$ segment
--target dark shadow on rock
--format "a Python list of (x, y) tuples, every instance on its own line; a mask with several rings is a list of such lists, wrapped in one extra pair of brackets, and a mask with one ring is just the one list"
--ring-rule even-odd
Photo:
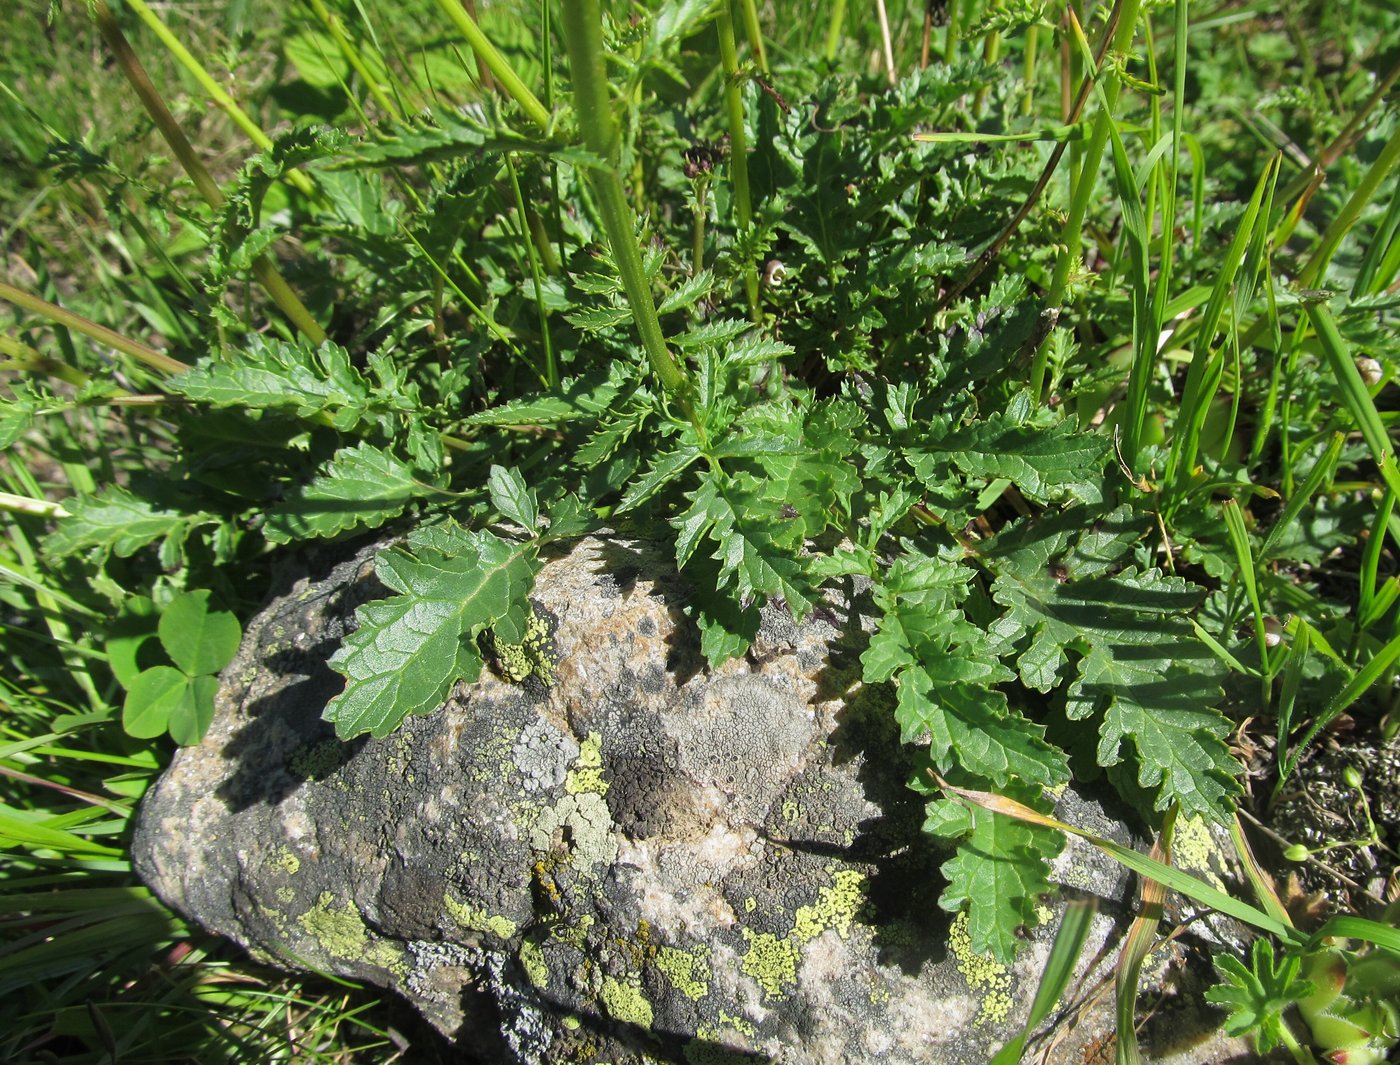
[[(389, 594), (370, 569), (374, 545), (341, 556), (323, 572), (310, 574), (314, 587), (330, 582), (324, 592), (301, 599), (283, 597), (273, 602), (281, 608), (257, 632), (257, 650), (252, 663), (236, 661), (233, 669), (255, 667), (262, 694), (241, 707), (246, 720), (221, 751), (234, 769), (215, 792), (235, 814), (261, 803), (277, 805), (306, 781), (323, 781), (351, 759), (369, 739), (365, 735), (349, 741), (338, 740), (333, 726), (321, 717), (325, 705), (344, 688), (344, 678), (329, 668), (328, 660), (355, 626), (354, 613), (361, 604)], [(300, 635), (310, 638), (305, 646), (295, 641)]]
[[(673, 623), (665, 669), (672, 674), (676, 687), (682, 687), (707, 667), (700, 649), (699, 634), (695, 623), (684, 613), (689, 594), (682, 578), (676, 573), (671, 580), (658, 580), (651, 593), (662, 600)], [(611, 583), (625, 599), (633, 593), (638, 578), (646, 573), (655, 573), (662, 559), (655, 553), (657, 545), (644, 541), (637, 546), (627, 541), (609, 539), (602, 542), (602, 564), (596, 576), (599, 584)], [(668, 561), (668, 573), (674, 573), (673, 563)]]

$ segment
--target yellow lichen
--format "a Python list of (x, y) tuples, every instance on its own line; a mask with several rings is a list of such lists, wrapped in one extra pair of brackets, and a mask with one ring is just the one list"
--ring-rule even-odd
[(565, 781), (566, 791), (571, 794), (590, 792), (600, 795), (606, 794), (610, 783), (603, 779), (601, 749), (601, 735), (592, 731), (581, 744), (579, 754), (572, 767), (567, 773)]
[[(519, 953), (519, 958), (523, 968), (532, 985), (541, 990), (547, 990), (549, 979), (549, 972), (540, 944), (527, 938), (522, 944)], [(577, 1019), (565, 1018), (566, 1027), (570, 1019), (574, 1020), (573, 1027), (577, 1027)]]
[(631, 981), (622, 981), (605, 975), (600, 995), (609, 1015), (617, 1020), (649, 1028), (654, 1021), (654, 1012), (652, 1006), (645, 998), (639, 985)]
[(742, 960), (742, 970), (756, 980), (768, 998), (782, 998), (784, 985), (795, 984), (799, 952), (796, 945), (790, 939), (778, 937), (769, 933), (755, 933), (746, 928), (742, 931), (750, 945)]
[(751, 1038), (757, 1034), (755, 1026), (742, 1017), (733, 1016), (721, 1010), (718, 1014), (718, 1020), (722, 1025), (726, 1025), (745, 1036)]
[(365, 954), (369, 941), (364, 923), (355, 907), (348, 901), (336, 906), (334, 893), (327, 891), (321, 893), (315, 906), (297, 920), (306, 932), (315, 938), (329, 954), (339, 958), (360, 960)]
[(974, 1025), (979, 1026), (987, 1023), (1000, 1024), (1008, 1018), (1012, 1004), (1011, 994), (1012, 979), (1008, 969), (989, 954), (978, 954), (972, 951), (966, 912), (960, 912), (954, 920), (949, 931), (948, 944), (960, 972), (973, 992), (982, 992), (982, 1000)]
[(1200, 816), (1178, 819), (1173, 835), (1172, 844), (1173, 864), (1201, 875), (1219, 889), (1225, 890), (1225, 886), (1212, 867), (1212, 856), (1217, 853), (1217, 847), (1207, 822)]
[(274, 860), (275, 864), (282, 869), (289, 875), (295, 875), (300, 867), (300, 859), (285, 845), (277, 849)]
[[(680, 992), (693, 1000), (698, 1000), (708, 994), (711, 971), (708, 961), (689, 952), (672, 947), (662, 946), (656, 952), (656, 966)], [(698, 951), (705, 951), (702, 946)]]
[(453, 899), (450, 894), (444, 892), (444, 906), (458, 924), (467, 929), (483, 933), (489, 933), (503, 939), (513, 938), (518, 929), (515, 922), (501, 915), (492, 916), (485, 911)]
[(848, 937), (851, 923), (857, 915), (864, 899), (865, 876), (854, 870), (838, 870), (833, 875), (834, 884), (821, 889), (816, 903), (800, 907), (796, 910), (793, 933), (800, 942), (807, 942), (829, 928), (834, 928), (843, 939)]

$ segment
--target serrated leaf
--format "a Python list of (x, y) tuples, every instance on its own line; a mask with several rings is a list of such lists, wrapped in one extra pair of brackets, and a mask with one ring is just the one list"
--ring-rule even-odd
[(956, 855), (940, 867), (949, 884), (940, 898), (940, 906), (946, 910), (967, 909), (970, 949), (975, 953), (990, 953), (1000, 962), (1010, 964), (1017, 950), (1019, 929), (1037, 924), (1037, 906), (1041, 896), (1052, 891), (1046, 862), (1063, 847), (1063, 838), (1052, 830), (1020, 822), (980, 809), (942, 819), (934, 812), (944, 805), (956, 806), (948, 800), (932, 802), (925, 829), (946, 836), (971, 819), (971, 832), (959, 842)]
[(655, 458), (645, 473), (630, 484), (615, 512), (619, 514), (625, 513), (646, 501), (667, 484), (673, 481), (702, 456), (700, 450), (692, 444), (682, 444), (672, 451), (663, 454)]
[(63, 501), (70, 515), (60, 520), (56, 529), (44, 541), (45, 552), (60, 558), (93, 548), (107, 549), (119, 557), (128, 557), (144, 546), (175, 533), (183, 533), (197, 525), (213, 523), (213, 516), (201, 513), (189, 514), (163, 509), (120, 486), (108, 485), (95, 494)]
[(493, 464), (490, 468), (487, 485), (493, 505), (498, 512), (533, 534), (538, 528), (538, 507), (534, 492), (528, 488), (518, 470), (513, 467), (509, 469)]
[(707, 269), (686, 279), (663, 298), (657, 308), (658, 314), (666, 314), (686, 308), (708, 295), (714, 286), (715, 280), (713, 273)]
[(720, 563), (719, 583), (730, 588), (740, 603), (747, 604), (756, 596), (782, 595), (796, 617), (801, 617), (811, 605), (806, 574), (793, 549), (782, 545), (784, 534), (782, 514), (762, 498), (755, 481), (743, 475), (727, 479), (711, 470), (692, 497), (691, 506), (671, 522), (678, 531), (677, 562), (683, 567), (706, 536), (718, 546), (711, 557)]
[(567, 321), (579, 328), (591, 332), (600, 332), (630, 323), (632, 319), (632, 313), (629, 307), (622, 306), (592, 308), (568, 313), (564, 316)]
[(390, 548), (376, 556), (376, 572), (383, 583), (398, 595), (363, 605), (355, 612), (359, 626), (330, 660), (331, 667), (347, 677), (346, 689), (327, 706), (323, 715), (344, 739), (367, 731), (378, 738), (388, 734), (409, 714), (425, 714), (440, 705), (456, 681), (475, 681), (483, 664), (476, 640), (482, 631), (493, 626), (503, 643), (521, 642), (529, 609), (527, 599), (538, 568), (535, 542), (513, 543), (488, 531), (471, 532), (452, 525), (421, 528), (410, 536), (406, 546)]
[(1104, 766), (1116, 765), (1129, 752), (1136, 758), (1138, 782), (1155, 792), (1154, 807), (1160, 811), (1179, 801), (1185, 813), (1221, 818), (1238, 789), (1238, 766), (1224, 741), (1230, 725), (1213, 707), (1222, 699), (1220, 664), (1191, 628), (1190, 616), (1204, 593), (1181, 578), (1164, 576), (1154, 569), (1140, 574), (1131, 565), (1112, 573), (1112, 564), (1130, 560), (1134, 537), (1123, 534), (1132, 521), (1126, 507), (1104, 516), (1075, 509), (1010, 528), (987, 545), (984, 561), (996, 575), (991, 594), (1008, 612), (992, 626), (997, 635), (1016, 648), (1017, 671), (1027, 686), (1046, 692), (1071, 677), (1065, 712), (1074, 720), (1102, 714), (1098, 760)]
[(403, 512), (414, 499), (432, 494), (434, 488), (420, 481), (411, 467), (389, 452), (366, 443), (340, 450), (309, 483), (297, 487), (282, 505), (267, 515), (263, 533), (272, 543), (285, 543), (301, 539), (333, 536), (353, 528), (375, 528)]
[(1043, 503), (1071, 497), (1087, 503), (1098, 503), (1102, 497), (1100, 472), (1109, 454), (1109, 442), (1099, 435), (1075, 432), (1067, 421), (1049, 429), (1022, 424), (1008, 415), (998, 415), (962, 428), (937, 441), (936, 449), (925, 446), (909, 452), (910, 463), (922, 481), (937, 485), (937, 467), (942, 460), (949, 460), (963, 473), (988, 480), (1004, 478), (1013, 482), (1028, 499)]
[(756, 332), (734, 340), (726, 348), (724, 354), (725, 364), (730, 367), (738, 367), (767, 364), (775, 360), (792, 354), (794, 350), (791, 345), (764, 337)]
[(158, 626), (160, 642), (173, 663), (188, 675), (213, 674), (224, 668), (237, 652), (241, 637), (241, 626), (231, 612), (209, 609), (210, 591), (200, 589), (182, 593), (174, 598), (161, 614)]
[(1003, 693), (972, 683), (935, 684), (925, 669), (917, 668), (899, 675), (897, 715), (903, 742), (913, 742), (927, 732), (930, 739), (930, 754), (943, 774), (957, 767), (990, 781), (1001, 789), (1015, 779), (1052, 787), (1070, 779), (1067, 758), (1044, 739), (1044, 728), (1013, 714)]
[(669, 338), (668, 342), (678, 349), (687, 350), (720, 345), (752, 329), (752, 323), (738, 318), (719, 318), (704, 323)]
[(414, 405), (406, 388), (386, 386), (382, 359), (376, 365), (381, 379), (375, 388), (353, 364), (347, 350), (329, 341), (314, 349), (304, 342), (293, 343), (256, 336), (230, 358), (209, 358), (168, 381), (168, 387), (174, 392), (211, 406), (287, 410), (304, 419), (324, 411), (335, 414), (337, 427), (346, 430), (356, 426), (372, 408), (411, 410)]
[(524, 425), (555, 425), (577, 418), (592, 417), (610, 409), (625, 385), (636, 386), (628, 368), (614, 364), (606, 375), (592, 374), (570, 378), (562, 382), (557, 391), (526, 396), (470, 415), (464, 420), (466, 424), (483, 426)]

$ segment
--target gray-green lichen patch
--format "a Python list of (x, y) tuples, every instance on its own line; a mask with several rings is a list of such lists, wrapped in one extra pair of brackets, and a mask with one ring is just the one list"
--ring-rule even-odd
[(493, 935), (500, 939), (512, 939), (519, 929), (515, 922), (502, 915), (490, 915), (483, 909), (474, 908), (469, 904), (453, 898), (452, 893), (444, 893), (443, 905), (459, 926), (470, 930)]
[(313, 908), (297, 918), (298, 924), (332, 956), (348, 960), (362, 958), (367, 950), (369, 939), (363, 920), (353, 904), (349, 901), (337, 902), (335, 894), (328, 890), (322, 892)]
[(595, 792), (584, 792), (576, 794), (566, 794), (554, 805), (541, 810), (531, 830), (531, 847), (538, 852), (552, 852), (562, 848), (567, 851), (569, 864), (582, 871), (589, 871), (616, 858), (618, 851), (618, 841), (614, 835), (612, 819), (604, 798)]

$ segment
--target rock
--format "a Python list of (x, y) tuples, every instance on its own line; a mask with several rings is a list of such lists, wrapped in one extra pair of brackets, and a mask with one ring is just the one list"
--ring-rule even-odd
[[(533, 599), (553, 629), (553, 683), (511, 683), (490, 673), (383, 740), (338, 741), (320, 713), (342, 682), (324, 663), (352, 625), (355, 605), (380, 594), (369, 549), (273, 601), (249, 626), (240, 655), (224, 674), (215, 721), (202, 745), (182, 751), (143, 805), (133, 851), (142, 877), (171, 906), (264, 959), (292, 968), (315, 968), (394, 989), (467, 1053), (489, 1062), (984, 1063), (1025, 1018), (1055, 925), (1032, 932), (1024, 956), (1010, 968), (970, 953), (964, 924), (937, 908), (942, 854), (921, 833), (922, 803), (908, 788), (888, 691), (859, 684), (862, 625), (845, 596), (796, 625), (781, 607), (769, 608), (753, 655), (708, 672), (683, 609), (685, 591), (664, 551), (649, 544), (589, 538), (542, 568)], [(1092, 848), (1074, 843), (1056, 864), (1068, 891), (1101, 900), (1085, 972), (1062, 1015), (1080, 1017), (1071, 1041), (1052, 1044), (1051, 1061), (1084, 1061), (1111, 1026), (1112, 994), (1101, 985), (1124, 927), (1126, 875)], [(1177, 1050), (1161, 1049), (1154, 1060), (1223, 1061), (1238, 1049), (1191, 1046), (1193, 1032), (1210, 1033), (1219, 1019), (1169, 1013)], [(1098, 804), (1066, 790), (1059, 816), (1122, 840), (1132, 836)]]

